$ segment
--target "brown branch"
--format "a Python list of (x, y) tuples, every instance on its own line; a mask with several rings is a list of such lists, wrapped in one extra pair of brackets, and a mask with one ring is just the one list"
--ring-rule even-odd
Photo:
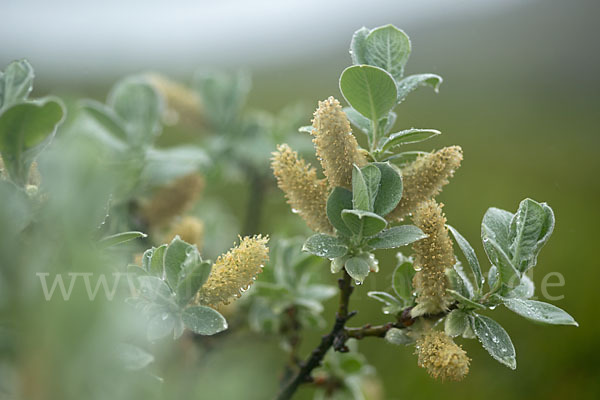
[(329, 333), (323, 336), (319, 345), (312, 352), (308, 359), (302, 364), (300, 369), (293, 378), (285, 384), (276, 398), (278, 400), (286, 400), (290, 399), (301, 384), (313, 381), (312, 375), (312, 371), (319, 366), (328, 350), (332, 347), (337, 351), (347, 352), (348, 348), (344, 345), (347, 338), (344, 331), (345, 324), (356, 312), (349, 313), (348, 306), (350, 297), (354, 288), (351, 283), (351, 277), (344, 270), (344, 277), (338, 280), (338, 284), (340, 289), (340, 302), (334, 325)]

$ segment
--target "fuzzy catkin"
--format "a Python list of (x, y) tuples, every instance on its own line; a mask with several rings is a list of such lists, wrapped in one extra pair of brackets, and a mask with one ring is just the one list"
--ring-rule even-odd
[(162, 241), (169, 244), (178, 234), (182, 240), (188, 243), (196, 245), (198, 249), (202, 249), (203, 245), (204, 231), (204, 223), (199, 219), (192, 216), (186, 216), (174, 223), (168, 232), (165, 236), (165, 240)]
[(387, 217), (390, 220), (400, 220), (407, 215), (413, 213), (417, 206), (422, 202), (432, 198), (441, 192), (442, 188), (449, 182), (448, 179), (453, 176), (455, 171), (460, 165), (463, 158), (462, 150), (460, 146), (452, 146), (443, 148), (436, 152), (425, 155), (416, 160), (402, 171), (403, 185), (403, 192), (401, 200), (397, 206)]
[(442, 206), (431, 200), (419, 204), (413, 216), (413, 223), (429, 236), (413, 243), (414, 257), (414, 266), (418, 270), (413, 279), (413, 285), (417, 293), (416, 306), (410, 311), (413, 318), (426, 314), (433, 314), (445, 311), (452, 301), (445, 290), (450, 288), (449, 283), (445, 270), (454, 266), (455, 260), (452, 243), (445, 225), (446, 219), (442, 212)]
[(361, 151), (355, 138), (352, 133), (348, 119), (339, 102), (339, 101), (330, 96), (327, 100), (319, 102), (313, 118), (313, 141), (325, 175), (331, 188), (336, 187), (344, 187), (350, 189), (352, 184), (352, 177), (353, 163), (360, 167), (366, 165), (367, 161)]
[(325, 179), (318, 179), (316, 170), (299, 157), (297, 153), (290, 148), (287, 144), (282, 144), (277, 147), (277, 151), (273, 153), (271, 165), (279, 187), (285, 194), (288, 202), (294, 211), (295, 209), (312, 230), (323, 233), (332, 233), (333, 229), (327, 217), (326, 206), (329, 191), (327, 183)]
[(268, 260), (268, 254), (269, 250), (267, 246), (268, 237), (257, 236), (240, 238), (240, 243), (236, 246), (226, 253), (218, 257), (212, 268), (209, 278), (199, 291), (195, 299), (196, 304), (212, 305), (227, 304), (233, 299), (240, 297), (243, 291), (247, 290), (254, 281), (257, 275), (261, 272), (264, 265)]
[(418, 363), (419, 367), (425, 368), (431, 376), (437, 379), (446, 380), (460, 381), (468, 374), (470, 360), (465, 351), (459, 346), (447, 335), (443, 332), (431, 330), (418, 339), (416, 345), (416, 354), (418, 354)]
[(204, 187), (204, 180), (202, 176), (196, 173), (192, 173), (181, 177), (177, 179), (173, 182), (159, 189), (147, 203), (143, 204), (141, 212), (146, 222), (153, 228), (163, 226), (170, 222), (173, 218), (184, 213), (190, 209), (199, 197)]

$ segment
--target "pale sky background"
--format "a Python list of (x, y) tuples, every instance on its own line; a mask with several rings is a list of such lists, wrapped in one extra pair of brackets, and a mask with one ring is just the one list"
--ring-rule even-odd
[(193, 66), (201, 65), (256, 68), (291, 64), (327, 56), (329, 50), (348, 46), (350, 33), (364, 25), (371, 27), (391, 22), (409, 31), (424, 30), (438, 22), (493, 15), (524, 4), (531, 4), (534, 0), (421, 0), (417, 1), (391, 0), (350, 1), (346, 0), (287, 0), (283, 1), (205, 0), (108, 0), (96, 1), (74, 0), (0, 0), (0, 65), (4, 66), (13, 59), (28, 58), (39, 72), (43, 72), (45, 79), (77, 81), (120, 75), (141, 69), (161, 69), (176, 74), (188, 74)]

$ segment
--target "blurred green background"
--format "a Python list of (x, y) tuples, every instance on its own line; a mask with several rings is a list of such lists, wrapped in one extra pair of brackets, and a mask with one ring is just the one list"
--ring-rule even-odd
[[(431, 128), (441, 130), (443, 135), (414, 149), (431, 150), (454, 144), (461, 145), (466, 156), (462, 166), (440, 197), (448, 219), (473, 244), (481, 260), (484, 253), (478, 238), (481, 219), (486, 209), (493, 206), (513, 211), (526, 196), (552, 205), (557, 221), (555, 232), (539, 258), (534, 278), (537, 288), (546, 274), (559, 271), (565, 278), (565, 287), (548, 288), (551, 295), (565, 297), (552, 303), (570, 312), (580, 324), (579, 328), (534, 325), (503, 309), (493, 314), (512, 336), (517, 353), (518, 370), (512, 371), (494, 361), (476, 341), (460, 341), (472, 359), (471, 372), (462, 383), (442, 383), (431, 380), (425, 370), (418, 368), (411, 348), (393, 347), (381, 340), (367, 339), (358, 345), (378, 372), (385, 390), (384, 399), (419, 399), (444, 398), (529, 399), (598, 398), (600, 394), (600, 324), (597, 317), (597, 288), (600, 281), (600, 265), (597, 255), (600, 189), (599, 127), (600, 51), (598, 25), (600, 7), (596, 1), (518, 1), (485, 13), (463, 13), (417, 22), (403, 15), (401, 6), (363, 22), (370, 27), (390, 22), (406, 30), (412, 40), (413, 50), (406, 73), (431, 72), (443, 75), (444, 81), (437, 96), (427, 89), (416, 91), (398, 109), (397, 128)], [(226, 336), (198, 360), (185, 358), (186, 348), (171, 356), (173, 368), (162, 375), (173, 398), (230, 399), (269, 399), (276, 390), (285, 355), (279, 350), (277, 339), (243, 332)], [(354, 27), (340, 33), (331, 14), (332, 26), (314, 25), (308, 17), (303, 30), (334, 36), (327, 48), (305, 53), (299, 61), (247, 66), (254, 78), (249, 107), (277, 112), (290, 102), (306, 105), (306, 125), (317, 102), (331, 95), (341, 98), (337, 84), (340, 72), (351, 63), (347, 50)], [(36, 67), (36, 95), (51, 93), (71, 97), (85, 96), (104, 99), (113, 78), (131, 71), (133, 67), (80, 79), (76, 84), (44, 70), (43, 63)], [(306, 234), (306, 230), (285, 204), (282, 193), (273, 187), (266, 191), (267, 209), (257, 231), (268, 234)], [(387, 290), (394, 259), (390, 253), (380, 272), (355, 292), (350, 306), (360, 312), (351, 325), (385, 322), (378, 303), (366, 296), (367, 290)], [(243, 183), (232, 183), (211, 191), (210, 180), (204, 195), (208, 199), (224, 198), (228, 208), (243, 219), (245, 196)], [(166, 62), (176, 64), (172, 69), (162, 66), (162, 72), (185, 81), (196, 67), (212, 67), (210, 60), (192, 64), (185, 59)], [(306, 354), (316, 345), (322, 332), (311, 332), (303, 342), (302, 354)], [(361, 18), (351, 3), (345, 3), (339, 19), (351, 13), (353, 22)], [(305, 42), (301, 31), (297, 37), (280, 38), (294, 44)], [(311, 399), (311, 388), (302, 388), (297, 399)], [(335, 301), (329, 302), (324, 314), (327, 319), (334, 314)], [(173, 142), (186, 136), (173, 129)], [(334, 283), (334, 277), (324, 273), (324, 280)], [(232, 63), (230, 70), (245, 66)], [(427, 2), (433, 11), (437, 2)]]

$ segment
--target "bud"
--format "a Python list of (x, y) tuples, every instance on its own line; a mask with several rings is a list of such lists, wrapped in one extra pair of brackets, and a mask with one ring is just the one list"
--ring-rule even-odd
[(418, 363), (419, 367), (425, 368), (432, 377), (437, 379), (446, 380), (460, 381), (468, 374), (470, 360), (465, 351), (443, 332), (431, 330), (419, 338), (416, 343), (416, 354), (418, 354)]
[(259, 236), (240, 238), (240, 244), (218, 258), (212, 267), (211, 274), (196, 296), (195, 303), (215, 306), (221, 303), (228, 304), (232, 299), (239, 298), (243, 291), (247, 290), (254, 281), (257, 275), (261, 272), (264, 265), (268, 260), (268, 253), (269, 249), (266, 245), (268, 241), (268, 237)]
[(401, 200), (396, 208), (386, 217), (391, 220), (399, 220), (409, 214), (413, 213), (415, 209), (420, 203), (436, 196), (449, 181), (448, 180), (460, 165), (463, 158), (462, 150), (459, 145), (458, 146), (446, 147), (434, 153), (430, 153), (421, 157), (416, 160), (402, 171), (403, 185), (403, 192)]
[(327, 183), (325, 179), (317, 179), (317, 171), (303, 160), (299, 158), (297, 153), (290, 148), (286, 143), (278, 146), (277, 151), (273, 153), (271, 165), (278, 183), (279, 188), (285, 193), (288, 203), (305, 221), (312, 230), (323, 233), (332, 233), (333, 229), (327, 217), (326, 208), (327, 200), (329, 192)]
[(157, 190), (150, 200), (142, 205), (141, 212), (147, 223), (152, 227), (158, 227), (166, 225), (173, 218), (189, 210), (197, 200), (203, 190), (204, 184), (204, 180), (200, 174), (193, 173), (180, 177), (173, 182)]
[(321, 162), (324, 173), (327, 178), (330, 187), (344, 187), (350, 189), (352, 184), (352, 174), (353, 164), (364, 166), (367, 162), (363, 153), (361, 152), (355, 137), (353, 136), (349, 122), (338, 100), (330, 96), (328, 99), (319, 103), (319, 108), (314, 112), (313, 127), (313, 141), (315, 145), (317, 155)]
[(165, 243), (170, 243), (178, 234), (182, 240), (188, 243), (196, 245), (198, 249), (202, 249), (204, 234), (204, 225), (202, 221), (195, 217), (191, 216), (185, 216), (174, 224), (169, 231), (163, 241)]
[(445, 226), (446, 220), (442, 212), (442, 208), (432, 199), (421, 204), (416, 210), (413, 217), (413, 223), (421, 229), (428, 237), (413, 243), (414, 257), (414, 266), (418, 270), (413, 279), (413, 285), (417, 293), (416, 305), (410, 313), (413, 318), (426, 314), (433, 314), (445, 311), (451, 302), (451, 298), (446, 294), (446, 289), (450, 288), (445, 269), (454, 267), (455, 261), (452, 242), (449, 237), (448, 232)]

